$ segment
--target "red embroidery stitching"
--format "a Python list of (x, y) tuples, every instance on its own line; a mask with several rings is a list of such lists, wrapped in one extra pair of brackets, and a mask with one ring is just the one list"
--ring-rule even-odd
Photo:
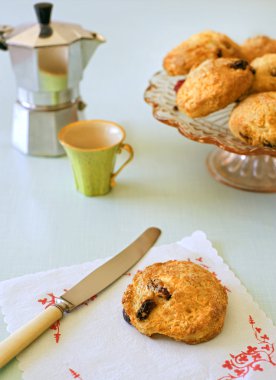
[(70, 368), (69, 369), (70, 373), (72, 374), (74, 379), (77, 379), (82, 380), (82, 379), (81, 375), (74, 370)]
[(88, 305), (90, 301), (94, 301), (97, 297), (97, 293), (96, 295), (94, 295), (86, 301), (81, 304), (80, 306), (84, 305)]
[[(47, 293), (47, 297), (40, 299), (38, 299), (38, 302), (42, 304), (45, 308), (46, 309), (50, 306), (55, 304), (57, 298), (59, 298), (52, 293)], [(49, 328), (57, 332), (54, 333), (55, 342), (58, 344), (61, 336), (60, 329), (60, 321), (57, 321)], [(88, 305), (89, 301), (94, 301), (97, 297), (97, 295), (94, 295), (86, 301), (81, 304), (80, 306), (83, 305)], [(67, 289), (64, 289), (64, 291), (67, 291)]]
[[(37, 301), (39, 302), (43, 305), (45, 305), (45, 309), (54, 304), (57, 298), (53, 293), (48, 293), (46, 298), (40, 299)], [(60, 321), (58, 321), (54, 323), (50, 328), (51, 329), (57, 332), (54, 333), (55, 342), (58, 343), (61, 335), (60, 330)], [(49, 296), (49, 300), (48, 298)]]
[(198, 261), (201, 262), (203, 261), (203, 258), (201, 257), (195, 259)]
[(257, 346), (247, 346), (246, 350), (237, 355), (230, 354), (231, 359), (225, 361), (222, 367), (231, 370), (227, 375), (220, 378), (217, 380), (229, 380), (243, 378), (252, 370), (255, 371), (264, 371), (264, 368), (258, 363), (263, 362), (271, 363), (270, 364), (276, 367), (276, 362), (272, 361), (272, 356), (275, 350), (274, 343), (270, 342), (270, 338), (265, 334), (261, 335), (262, 329), (258, 327), (255, 327), (255, 322), (249, 314), (249, 324), (250, 324), (257, 342)]

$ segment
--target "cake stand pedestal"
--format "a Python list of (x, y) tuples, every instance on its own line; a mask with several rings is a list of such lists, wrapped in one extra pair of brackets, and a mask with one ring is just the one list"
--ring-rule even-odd
[(206, 162), (207, 162), (207, 167), (211, 175), (218, 181), (226, 185), (239, 189), (256, 192), (276, 192), (276, 159), (268, 155), (240, 155), (220, 149), (216, 149), (208, 155)]

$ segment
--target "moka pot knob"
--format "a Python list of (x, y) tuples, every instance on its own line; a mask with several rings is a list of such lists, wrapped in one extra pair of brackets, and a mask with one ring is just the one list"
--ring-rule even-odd
[(49, 3), (38, 3), (34, 5), (34, 6), (38, 21), (40, 25), (40, 32), (39, 37), (42, 38), (46, 38), (51, 36), (53, 32), (53, 31), (50, 25), (51, 13), (53, 6), (53, 4)]

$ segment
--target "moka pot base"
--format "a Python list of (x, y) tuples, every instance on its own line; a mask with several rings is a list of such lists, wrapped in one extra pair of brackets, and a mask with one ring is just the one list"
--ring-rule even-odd
[(56, 157), (65, 155), (65, 152), (58, 140), (57, 136), (61, 128), (68, 124), (84, 118), (82, 110), (84, 103), (79, 99), (73, 103), (69, 103), (65, 106), (53, 107), (44, 107), (28, 108), (24, 106), (18, 101), (14, 104), (13, 115), (12, 142), (13, 146), (21, 152), (28, 155), (37, 156)]

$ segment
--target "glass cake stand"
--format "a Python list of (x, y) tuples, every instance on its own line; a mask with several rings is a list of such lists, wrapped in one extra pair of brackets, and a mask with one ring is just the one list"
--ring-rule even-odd
[(202, 143), (214, 144), (217, 148), (208, 155), (207, 160), (207, 166), (209, 171), (214, 178), (222, 183), (233, 187), (239, 189), (258, 192), (276, 192), (276, 149), (268, 147), (256, 147), (248, 145), (233, 136), (228, 127), (228, 121), (230, 113), (234, 105), (232, 104), (225, 108), (206, 117), (193, 119), (178, 111), (176, 104), (176, 94), (175, 87), (179, 81), (184, 79), (184, 76), (178, 76), (172, 77), (167, 75), (164, 71), (159, 71), (151, 78), (150, 83), (144, 94), (145, 101), (151, 105), (153, 109), (153, 116), (158, 120), (163, 123), (177, 128), (182, 135), (192, 140)]

